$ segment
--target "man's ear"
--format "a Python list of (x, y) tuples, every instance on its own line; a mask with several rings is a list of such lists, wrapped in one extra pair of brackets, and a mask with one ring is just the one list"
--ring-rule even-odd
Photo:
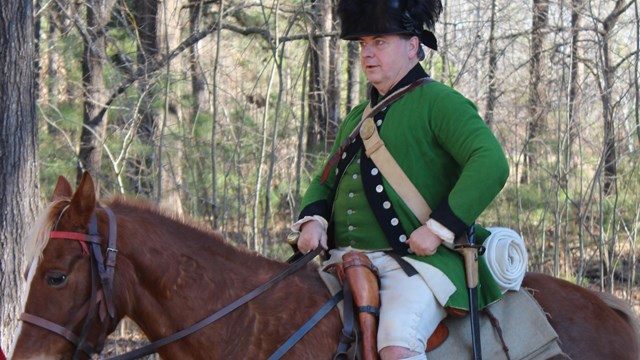
[(419, 53), (420, 41), (418, 37), (416, 36), (412, 36), (409, 40), (409, 54), (410, 58), (417, 58)]

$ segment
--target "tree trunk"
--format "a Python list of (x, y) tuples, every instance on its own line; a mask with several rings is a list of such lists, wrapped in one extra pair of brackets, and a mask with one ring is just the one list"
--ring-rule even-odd
[[(579, 59), (580, 55), (580, 48), (579, 43), (580, 39), (579, 35), (582, 24), (580, 11), (581, 12), (584, 4), (582, 0), (572, 0), (571, 7), (571, 62), (569, 92), (568, 117), (569, 127), (568, 131), (569, 137), (569, 144), (568, 148), (570, 149), (573, 142), (577, 135), (579, 125), (574, 115), (575, 111), (575, 105), (577, 101), (580, 86), (579, 69), (580, 63)], [(569, 155), (566, 160), (570, 159)]]
[(42, 31), (42, 5), (41, 0), (34, 0), (35, 12), (41, 14), (34, 19), (34, 70), (35, 88), (36, 98), (46, 86), (43, 86), (44, 78), (42, 72), (43, 64), (41, 55), (42, 47), (41, 42), (46, 40), (46, 38), (43, 38)]
[[(582, 26), (581, 21), (581, 13), (584, 4), (583, 0), (572, 0), (571, 5), (571, 36), (572, 40), (571, 47), (571, 63), (568, 101), (567, 126), (567, 142), (564, 162), (565, 160), (565, 188), (569, 188), (569, 173), (572, 168), (573, 148), (577, 138), (580, 125), (579, 118), (575, 116), (575, 112), (580, 86), (580, 73), (579, 69), (580, 63), (580, 48), (579, 44), (580, 38), (579, 33)], [(582, 226), (584, 219), (582, 215), (582, 209), (578, 207), (576, 223), (577, 224), (578, 248), (579, 254), (578, 258), (577, 273), (578, 285), (582, 282), (584, 271), (584, 227)], [(578, 198), (582, 198), (582, 194), (578, 193)]]
[[(601, 99), (602, 103), (604, 128), (603, 145), (603, 191), (604, 195), (613, 195), (613, 201), (617, 201), (617, 150), (616, 146), (617, 140), (614, 110), (615, 106), (612, 93), (616, 76), (617, 67), (614, 60), (610, 42), (612, 33), (620, 17), (630, 6), (632, 2), (626, 3), (622, 0), (616, 0), (614, 8), (602, 23), (602, 29), (599, 33), (603, 64), (602, 65), (602, 76)], [(609, 291), (613, 291), (614, 273), (613, 264), (616, 257), (616, 251), (617, 235), (608, 243), (608, 247), (600, 251), (603, 283)]]
[[(182, 162), (183, 146), (181, 136), (182, 108), (173, 98), (180, 96), (178, 87), (170, 82), (173, 72), (181, 73), (181, 55), (166, 63), (163, 72), (158, 72), (159, 76), (164, 76), (167, 80), (164, 95), (158, 92), (158, 78), (147, 78), (139, 80), (139, 87), (142, 98), (140, 107), (138, 135), (141, 141), (154, 150), (138, 159), (130, 159), (129, 164), (129, 172), (137, 185), (137, 192), (156, 199), (160, 206), (179, 215), (183, 214), (182, 202), (177, 184), (182, 181)], [(163, 57), (168, 58), (169, 51), (177, 47), (180, 40), (179, 7), (176, 1), (168, 0), (161, 2), (154, 0), (142, 0), (135, 3), (136, 21), (139, 35), (138, 64), (141, 71), (147, 71)], [(158, 98), (164, 100), (162, 110), (155, 102)], [(172, 151), (164, 151), (165, 147)]]
[(617, 158), (614, 110), (615, 105), (612, 100), (612, 92), (616, 76), (617, 65), (613, 59), (613, 51), (610, 44), (611, 35), (620, 17), (634, 2), (626, 2), (623, 0), (616, 0), (614, 9), (605, 19), (602, 24), (602, 29), (599, 33), (601, 41), (600, 43), (603, 61), (602, 68), (603, 73), (602, 77), (603, 85), (601, 91), (601, 97), (603, 110), (604, 132), (604, 149), (603, 153), (604, 161), (604, 190), (605, 194), (611, 194), (617, 191)]
[[(337, 36), (331, 36), (329, 43), (329, 60), (327, 92), (327, 98), (328, 117), (326, 125), (325, 150), (328, 151), (333, 146), (340, 122), (341, 116), (341, 97), (342, 53), (342, 40)], [(337, 10), (337, 2), (333, 8)], [(338, 29), (332, 28), (333, 32)]]
[(601, 93), (601, 98), (603, 110), (602, 114), (604, 127), (603, 145), (604, 177), (603, 189), (605, 194), (609, 195), (616, 191), (617, 164), (616, 145), (616, 137), (613, 110), (612, 95), (611, 93), (615, 79), (615, 67), (610, 46), (609, 39), (610, 33), (618, 19), (609, 17), (609, 21), (605, 21), (603, 25), (604, 28), (601, 34), (602, 57), (604, 62), (602, 66), (603, 73), (602, 75), (603, 87)]
[(39, 209), (37, 146), (36, 96), (34, 66), (34, 38), (33, 1), (8, 0), (0, 8), (0, 76), (0, 126), (0, 204), (0, 255), (1, 259), (0, 278), (0, 336), (2, 349), (8, 350), (19, 314), (16, 308), (21, 303), (20, 294), (22, 287), (23, 261), (22, 256), (23, 240)]
[(77, 180), (79, 183), (84, 170), (88, 171), (93, 175), (96, 192), (100, 194), (100, 176), (102, 164), (102, 146), (104, 142), (104, 135), (107, 124), (107, 116), (99, 116), (109, 96), (105, 88), (104, 79), (104, 68), (106, 49), (105, 36), (114, 0), (103, 1), (89, 0), (87, 4), (87, 25), (86, 30), (89, 37), (84, 39), (85, 43), (82, 55), (82, 85), (84, 96), (84, 109), (82, 123), (82, 131), (80, 135), (80, 150), (77, 157), (80, 163), (78, 169)]
[(100, 193), (100, 179), (104, 138), (106, 126), (108, 119), (103, 113), (104, 108), (109, 96), (105, 88), (104, 77), (104, 66), (106, 59), (106, 27), (110, 18), (112, 8), (115, 0), (87, 0), (86, 5), (86, 35), (82, 59), (83, 109), (83, 127), (81, 133), (78, 159), (79, 163), (77, 175), (77, 182), (81, 177), (84, 170), (89, 171), (93, 176), (96, 192)]
[(65, 75), (66, 71), (61, 57), (57, 48), (60, 46), (59, 26), (57, 25), (58, 11), (58, 6), (56, 3), (47, 13), (48, 28), (47, 35), (47, 46), (48, 50), (44, 56), (46, 56), (46, 62), (47, 66), (43, 69), (46, 75), (47, 81), (43, 86), (42, 92), (46, 89), (46, 93), (50, 95), (48, 102), (56, 107), (58, 103), (66, 101), (67, 97), (61, 80)]
[(530, 182), (531, 173), (534, 169), (536, 164), (536, 157), (538, 156), (536, 142), (538, 141), (537, 137), (545, 124), (545, 120), (547, 115), (546, 102), (546, 90), (543, 79), (544, 58), (543, 54), (544, 50), (545, 34), (548, 20), (549, 6), (548, 0), (533, 0), (533, 25), (531, 35), (531, 56), (529, 70), (529, 113), (530, 117), (528, 127), (526, 145), (525, 143), (526, 150), (524, 156), (524, 165), (521, 179), (521, 183), (526, 184)]
[(312, 33), (312, 39), (310, 43), (310, 64), (311, 68), (309, 72), (309, 114), (307, 128), (307, 152), (313, 153), (318, 151), (321, 144), (325, 144), (328, 115), (326, 99), (326, 93), (328, 78), (328, 40), (323, 37), (316, 37), (317, 34), (324, 33), (330, 29), (331, 7), (331, 0), (315, 0), (312, 6), (314, 17)]
[[(213, 64), (212, 85), (211, 108), (212, 112), (211, 145), (211, 199), (212, 225), (215, 230), (224, 222), (220, 219), (223, 212), (218, 205), (220, 198), (218, 194), (218, 182), (219, 178), (218, 163), (218, 149), (217, 145), (219, 117), (221, 104), (219, 93), (219, 83), (218, 76), (220, 71), (222, 39), (222, 32), (219, 28), (216, 34), (216, 49)], [(217, 17), (218, 24), (222, 23), (224, 11), (226, 4), (224, 0), (220, 0)], [(235, 146), (240, 146), (238, 141)], [(221, 198), (226, 199), (225, 194)], [(251, 241), (248, 237), (247, 241)]]
[(443, 24), (442, 39), (438, 47), (438, 53), (440, 56), (442, 61), (442, 65), (441, 82), (446, 84), (450, 84), (449, 78), (450, 74), (448, 72), (449, 69), (447, 52), (448, 48), (448, 37), (447, 39), (448, 30), (447, 32), (449, 22), (448, 21), (449, 10), (448, 9), (448, 0), (443, 0), (443, 8), (442, 19), (441, 23)]
[[(157, 166), (159, 179), (156, 183), (159, 187), (155, 190), (160, 206), (172, 212), (182, 216), (183, 210), (179, 186), (182, 182), (182, 166), (184, 149), (182, 138), (182, 108), (180, 101), (183, 81), (179, 80), (172, 84), (171, 79), (173, 70), (178, 74), (186, 74), (182, 62), (183, 56), (179, 55), (171, 62), (167, 62), (165, 69), (166, 82), (162, 123), (155, 127), (158, 141), (157, 157), (159, 162)], [(181, 6), (179, 0), (165, 0), (159, 10), (157, 18), (158, 41), (160, 51), (167, 59), (171, 50), (177, 48), (180, 43), (180, 12)]]
[(494, 119), (494, 114), (496, 99), (496, 83), (497, 61), (496, 36), (495, 37), (496, 17), (496, 0), (491, 0), (491, 14), (489, 38), (489, 58), (488, 81), (488, 91), (486, 107), (485, 121), (489, 127), (492, 127)]
[(360, 76), (359, 53), (359, 48), (358, 43), (354, 41), (350, 41), (347, 46), (348, 50), (347, 83), (347, 91), (346, 110), (348, 114), (360, 101)]
[[(635, 40), (636, 50), (635, 48), (634, 63), (634, 73), (638, 74), (640, 70), (640, 13), (637, 1), (634, 1), (634, 14), (636, 35)], [(636, 130), (636, 134), (639, 147), (640, 145), (640, 83), (637, 75), (633, 80), (634, 90), (634, 100), (635, 106), (634, 117)]]
[[(159, 48), (157, 28), (158, 24), (156, 16), (159, 10), (160, 4), (157, 0), (140, 0), (133, 3), (135, 20), (137, 26), (138, 42), (137, 57), (138, 71), (147, 73), (158, 59)], [(136, 116), (136, 121), (138, 122), (137, 135), (140, 141), (152, 149), (158, 148), (153, 135), (157, 120), (157, 115), (153, 107), (153, 99), (158, 98), (158, 91), (154, 83), (154, 78), (144, 77), (137, 81), (140, 94), (140, 107)], [(154, 176), (153, 151), (131, 158), (127, 161), (128, 175), (135, 187), (135, 192), (146, 197), (152, 197), (154, 190)]]
[(603, 57), (605, 62), (603, 66), (604, 72), (603, 76), (604, 84), (604, 88), (601, 94), (603, 109), (604, 135), (603, 139), (604, 145), (603, 155), (604, 159), (604, 183), (603, 185), (604, 193), (608, 195), (616, 192), (617, 163), (616, 138), (615, 127), (613, 115), (613, 106), (611, 96), (615, 74), (615, 69), (613, 66), (612, 55), (608, 39), (608, 34), (610, 29), (605, 29), (606, 35), (602, 36)]
[[(189, 48), (189, 60), (191, 79), (192, 101), (193, 101), (191, 119), (195, 119), (202, 112), (209, 112), (209, 102), (206, 90), (206, 82), (204, 74), (201, 67), (199, 49), (199, 44), (197, 43)], [(200, 23), (202, 19), (202, 7), (201, 3), (197, 3), (189, 9), (189, 17), (190, 33), (192, 36), (200, 30)]]

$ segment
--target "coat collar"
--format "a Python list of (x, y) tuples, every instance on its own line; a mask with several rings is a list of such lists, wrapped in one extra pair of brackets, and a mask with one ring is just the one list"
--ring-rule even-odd
[(409, 85), (415, 81), (428, 75), (425, 71), (420, 64), (416, 64), (392, 89), (385, 94), (385, 96), (381, 96), (378, 91), (375, 87), (371, 87), (370, 94), (370, 98), (371, 106), (374, 106), (381, 101), (387, 96), (391, 94), (397, 90), (401, 88)]

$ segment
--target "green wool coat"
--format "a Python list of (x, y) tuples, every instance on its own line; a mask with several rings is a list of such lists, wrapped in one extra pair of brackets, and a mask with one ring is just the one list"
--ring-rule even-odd
[[(509, 172), (508, 163), (498, 141), (479, 115), (474, 104), (452, 88), (433, 80), (414, 89), (389, 106), (384, 113), (384, 121), (379, 131), (381, 138), (391, 154), (433, 210), (432, 217), (450, 229), (473, 223), (504, 186)], [(345, 199), (344, 186), (338, 186), (334, 169), (330, 169), (329, 176), (324, 182), (320, 182), (320, 175), (314, 177), (302, 201), (303, 215), (306, 207), (312, 208), (319, 203), (324, 203), (330, 214), (318, 214), (329, 218), (330, 223), (342, 224), (334, 219), (341, 215), (335, 213), (335, 209), (347, 206), (363, 209), (359, 214), (375, 221), (366, 198)], [(416, 259), (435, 266), (448, 276), (457, 289), (447, 302), (447, 306), (464, 309), (469, 308), (463, 259), (458, 253), (441, 246), (433, 256), (410, 256)], [(480, 280), (478, 291), (481, 308), (501, 298), (501, 293), (487, 268), (484, 259), (480, 258), (479, 266)], [(422, 225), (385, 180), (384, 187), (403, 227), (408, 234)], [(333, 156), (361, 119), (366, 103), (362, 103), (353, 109), (344, 120), (329, 158)], [(357, 248), (370, 249), (362, 239), (385, 239), (380, 226), (360, 227)], [(355, 159), (347, 168), (341, 182), (348, 181), (357, 171), (358, 165)], [(338, 235), (337, 245), (348, 245), (343, 238), (344, 229), (336, 229), (330, 236)], [(482, 242), (489, 233), (485, 230), (477, 227), (476, 242)], [(381, 246), (379, 242), (369, 244), (376, 248)]]

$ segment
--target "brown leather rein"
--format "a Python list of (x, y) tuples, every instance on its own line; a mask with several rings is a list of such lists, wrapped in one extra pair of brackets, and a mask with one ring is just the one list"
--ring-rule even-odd
[[(75, 360), (82, 351), (90, 357), (94, 353), (98, 354), (102, 351), (107, 336), (114, 329), (109, 329), (109, 324), (115, 322), (115, 307), (113, 291), (113, 277), (115, 270), (117, 250), (116, 246), (117, 234), (117, 225), (115, 216), (110, 208), (102, 207), (109, 217), (109, 236), (105, 258), (101, 252), (101, 238), (97, 228), (97, 219), (95, 211), (89, 223), (89, 234), (72, 232), (52, 231), (49, 238), (79, 241), (84, 254), (92, 255), (91, 269), (92, 273), (92, 285), (91, 296), (88, 302), (84, 304), (70, 323), (65, 326), (60, 325), (35, 315), (24, 313), (20, 316), (20, 320), (43, 328), (59, 335), (76, 345)], [(284, 278), (300, 269), (321, 252), (323, 248), (319, 247), (315, 250), (306, 254), (272, 279), (246, 294), (204, 319), (182, 330), (135, 350), (107, 359), (111, 360), (125, 360), (136, 359), (156, 352), (158, 348), (183, 338), (207, 326), (238, 308), (266, 291)], [(86, 339), (97, 314), (102, 325), (102, 331), (96, 345), (89, 344)], [(72, 331), (82, 320), (86, 316), (85, 322), (80, 337)], [(101, 288), (97, 290), (96, 279), (99, 279)], [(108, 313), (110, 321), (105, 321)]]

